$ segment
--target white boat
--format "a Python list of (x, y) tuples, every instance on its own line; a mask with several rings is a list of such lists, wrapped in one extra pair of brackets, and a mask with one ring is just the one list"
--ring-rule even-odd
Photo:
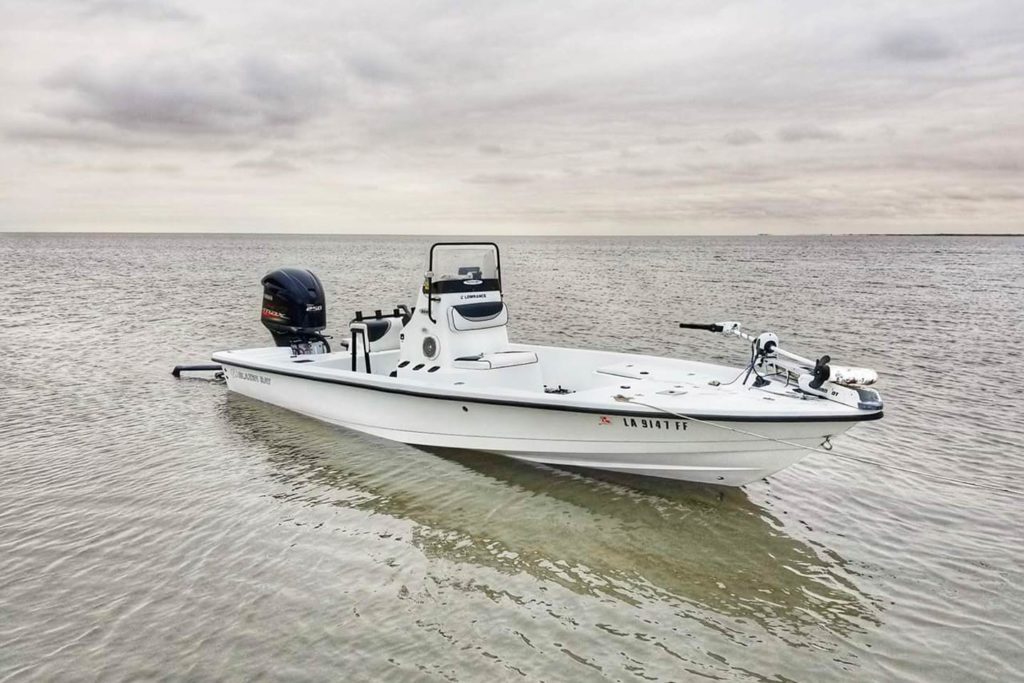
[(536, 463), (613, 471), (738, 487), (778, 472), (858, 422), (882, 418), (882, 403), (876, 391), (865, 387), (877, 378), (872, 370), (834, 366), (826, 356), (815, 362), (782, 350), (774, 334), (747, 335), (737, 323), (686, 325), (744, 338), (751, 343), (751, 362), (744, 368), (636, 354), (511, 343), (507, 335), (508, 308), (503, 299), (499, 251), (494, 243), (437, 243), (430, 248), (428, 269), (413, 309), (401, 306), (389, 312), (357, 313), (349, 325), (349, 337), (331, 348), (326, 336), (326, 306), (320, 281), (309, 270), (282, 269), (265, 276), (262, 320), (274, 337), (276, 346), (214, 353), (231, 391), (337, 425), (406, 444), (478, 450)]

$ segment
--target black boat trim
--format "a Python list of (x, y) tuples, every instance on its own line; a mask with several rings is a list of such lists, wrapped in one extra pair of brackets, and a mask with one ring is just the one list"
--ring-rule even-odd
[[(284, 376), (381, 392), (471, 404), (499, 405), (532, 409), (627, 417), (635, 417), (661, 419), (685, 419), (676, 414), (665, 412), (634, 411), (577, 406), (547, 404), (497, 399), (462, 397), (397, 388), (377, 386), (334, 378), (320, 377), (232, 361), (219, 360), (214, 357), (212, 359), (224, 366), (229, 366)], [(718, 415), (696, 414), (691, 415), (694, 419), (718, 422), (743, 422), (754, 423), (777, 422), (855, 422), (876, 420), (883, 418), (883, 411), (865, 415), (823, 416), (778, 416), (750, 417), (731, 415)]]

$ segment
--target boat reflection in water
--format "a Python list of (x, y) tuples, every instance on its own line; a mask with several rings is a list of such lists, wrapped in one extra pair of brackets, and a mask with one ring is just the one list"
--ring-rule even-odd
[(224, 412), (227, 422), (261, 451), (283, 487), (280, 496), (308, 504), (343, 505), (413, 523), (411, 542), (430, 558), (482, 566), (508, 574), (526, 573), (538, 581), (555, 583), (579, 594), (641, 607), (657, 601), (724, 633), (730, 629), (718, 616), (753, 622), (772, 635), (813, 639), (824, 630), (840, 637), (877, 625), (881, 607), (858, 589), (844, 560), (829, 549), (788, 536), (783, 524), (737, 489), (725, 489), (604, 473), (602, 479), (472, 451), (434, 450), (433, 454), (337, 428), (236, 395), (227, 395)]

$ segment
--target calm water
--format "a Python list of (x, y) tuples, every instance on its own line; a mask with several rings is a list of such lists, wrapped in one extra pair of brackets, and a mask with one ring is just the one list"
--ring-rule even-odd
[[(344, 431), (228, 394), (220, 384), (170, 377), (174, 363), (207, 360), (210, 350), (270, 343), (258, 320), (260, 275), (279, 265), (307, 265), (323, 278), (334, 332), (355, 311), (411, 302), (429, 240), (316, 237), (0, 236), (0, 276), (5, 304), (0, 353), (0, 680), (103, 679), (564, 680), (1020, 680), (1024, 662), (1024, 501), (816, 455), (769, 480), (737, 491), (582, 476), (469, 452), (430, 453)], [(860, 426), (837, 441), (837, 449), (893, 463), (1020, 489), (1024, 480), (1024, 283), (1024, 239), (876, 238), (502, 239), (511, 332), (517, 340), (708, 358), (742, 365), (746, 350), (737, 342), (676, 329), (675, 321), (734, 319), (773, 329), (795, 349), (879, 369), (887, 418)]]

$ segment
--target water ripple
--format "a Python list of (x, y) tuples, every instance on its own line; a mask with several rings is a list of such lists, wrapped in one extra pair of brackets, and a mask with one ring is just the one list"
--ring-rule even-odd
[[(0, 235), (0, 265), (9, 302), (0, 393), (0, 680), (184, 678), (660, 680), (1013, 679), (1023, 666), (1024, 515), (1018, 501), (815, 454), (768, 481), (733, 491), (531, 466), (474, 452), (414, 449), (341, 430), (235, 396), (214, 383), (171, 380), (168, 368), (216, 349), (267, 343), (257, 320), (258, 277), (281, 264), (303, 264), (318, 272), (326, 286), (333, 329), (353, 311), (409, 301), (428, 240), (319, 237)], [(1024, 260), (1024, 239), (867, 238), (504, 239), (504, 267), (514, 335), (522, 340), (743, 362), (743, 350), (716, 337), (680, 334), (674, 321), (734, 319), (771, 327), (797, 348), (880, 369), (888, 416), (841, 437), (837, 447), (872, 459), (998, 485), (1023, 479), (1024, 429), (1015, 378), (1024, 374), (1020, 265)]]

